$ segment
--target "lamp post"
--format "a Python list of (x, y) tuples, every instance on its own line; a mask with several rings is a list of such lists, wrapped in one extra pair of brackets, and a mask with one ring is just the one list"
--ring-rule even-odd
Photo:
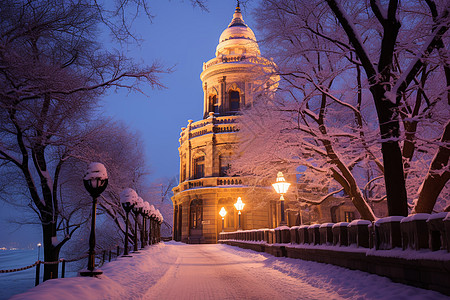
[(278, 172), (277, 176), (276, 183), (272, 184), (272, 185), (278, 194), (280, 194), (280, 202), (281, 220), (278, 226), (282, 226), (287, 225), (285, 218), (285, 211), (284, 200), (285, 200), (283, 195), (286, 193), (290, 185), (291, 184), (286, 182), (282, 172)]
[(37, 260), (40, 261), (40, 249), (42, 245), (43, 244), (39, 243), (37, 245), (38, 249), (38, 253)]
[(136, 205), (134, 206), (132, 210), (135, 216), (135, 226), (134, 245), (134, 252), (137, 253), (138, 253), (138, 218), (141, 213), (143, 209), (143, 199), (140, 197), (138, 197)]
[(245, 204), (242, 201), (240, 196), (239, 198), (238, 196), (237, 201), (234, 205), (235, 207), (238, 211), (238, 219), (239, 221), (238, 220), (239, 227), (238, 225), (238, 230), (241, 230), (241, 210), (243, 210)]
[(141, 247), (143, 250), (147, 244), (147, 220), (150, 206), (148, 202), (144, 202), (143, 207), (142, 213), (143, 221), (141, 233)]
[(125, 235), (124, 248), (124, 252), (123, 256), (127, 257), (131, 257), (128, 255), (128, 251), (129, 221), (129, 213), (135, 205), (138, 197), (136, 192), (133, 189), (129, 188), (125, 188), (120, 194), (120, 199), (122, 206), (126, 213), (126, 228)]
[(222, 232), (224, 232), (224, 217), (226, 216), (227, 212), (224, 207), (222, 207), (219, 213), (222, 218)]
[(81, 271), (80, 274), (82, 276), (94, 276), (102, 274), (103, 272), (99, 270), (95, 270), (95, 250), (96, 240), (95, 233), (96, 213), (97, 199), (100, 195), (106, 188), (108, 184), (108, 178), (107, 174), (106, 169), (103, 164), (99, 163), (91, 163), (88, 168), (86, 173), (83, 179), (84, 185), (86, 189), (89, 193), (93, 200), (91, 216), (91, 228), (89, 242), (89, 249), (88, 264), (87, 271)]
[(153, 244), (154, 242), (153, 236), (154, 234), (154, 225), (156, 217), (156, 210), (154, 206), (152, 205), (150, 205), (150, 217), (149, 234), (150, 244)]

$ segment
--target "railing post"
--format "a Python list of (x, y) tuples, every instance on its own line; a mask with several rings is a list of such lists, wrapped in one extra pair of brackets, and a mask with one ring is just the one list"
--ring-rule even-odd
[(38, 264), (36, 266), (36, 275), (35, 282), (35, 286), (39, 285), (40, 268), (40, 261), (38, 261)]
[(112, 252), (113, 251), (109, 250), (109, 254), (108, 261), (111, 262), (111, 258)]
[(61, 274), (61, 278), (65, 278), (65, 269), (66, 263), (65, 259), (62, 259), (62, 265)]

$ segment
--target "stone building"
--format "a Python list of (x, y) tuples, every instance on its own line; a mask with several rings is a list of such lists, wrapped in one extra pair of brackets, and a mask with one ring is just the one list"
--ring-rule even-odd
[[(239, 129), (239, 112), (241, 108), (251, 105), (259, 90), (276, 88), (279, 77), (272, 75), (275, 64), (261, 55), (254, 33), (245, 23), (238, 4), (231, 22), (220, 36), (214, 58), (203, 64), (203, 70), (200, 76), (204, 92), (203, 119), (195, 122), (189, 119), (187, 127), (182, 128), (179, 139), (180, 173), (180, 183), (173, 189), (174, 223), (173, 235), (175, 240), (190, 243), (216, 243), (219, 231), (234, 231), (238, 229), (238, 213), (233, 205), (240, 196), (245, 204), (241, 217), (241, 229), (273, 228), (278, 226), (280, 219), (279, 197), (273, 190), (269, 183), (264, 187), (250, 187), (244, 178), (226, 175), (234, 146), (238, 141), (237, 133)], [(309, 223), (315, 220), (340, 221), (358, 216), (349, 199), (342, 200), (329, 199), (312, 213), (308, 212), (308, 206), (304, 206), (304, 215), (309, 216)], [(299, 225), (301, 212), (297, 202), (288, 197), (291, 201), (286, 202), (288, 226)], [(221, 207), (225, 207), (227, 214), (224, 221), (224, 229), (219, 212)], [(293, 175), (290, 182), (296, 182), (295, 175)], [(336, 205), (335, 211), (329, 210)], [(293, 189), (293, 195), (299, 194)]]
[[(226, 176), (230, 158), (233, 152), (233, 146), (237, 141), (238, 122), (240, 109), (252, 104), (254, 95), (261, 89), (274, 86), (277, 81), (277, 77), (269, 77), (275, 63), (262, 57), (253, 31), (245, 24), (239, 6), (237, 6), (230, 24), (220, 36), (214, 58), (203, 64), (203, 71), (200, 76), (204, 93), (203, 120), (195, 122), (189, 120), (187, 127), (182, 129), (179, 140), (180, 170), (180, 184), (173, 189), (174, 195), (172, 199), (174, 206), (174, 239), (190, 243), (215, 243), (222, 226), (219, 211), (222, 206), (228, 211), (225, 220), (225, 230), (229, 231), (238, 229), (237, 213), (233, 205), (240, 195), (246, 205), (242, 217), (242, 227), (246, 229), (268, 227), (269, 216), (266, 207), (251, 209), (250, 199), (245, 196), (250, 193), (243, 178)], [(253, 197), (265, 193), (265, 188), (251, 193)]]

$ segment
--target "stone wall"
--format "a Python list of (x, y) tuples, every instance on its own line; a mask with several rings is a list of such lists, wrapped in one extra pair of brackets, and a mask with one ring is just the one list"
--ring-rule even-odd
[(219, 243), (223, 243), (270, 254), (279, 257), (288, 257), (326, 263), (388, 277), (393, 281), (434, 290), (450, 296), (450, 213), (429, 214), (419, 214), (406, 217), (389, 217), (380, 219), (374, 223), (364, 220), (356, 220), (350, 223), (330, 223), (289, 227), (284, 226), (274, 229), (263, 229), (221, 233), (219, 237)]

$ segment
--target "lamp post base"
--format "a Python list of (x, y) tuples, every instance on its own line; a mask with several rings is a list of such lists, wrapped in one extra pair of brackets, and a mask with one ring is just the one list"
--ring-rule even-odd
[(85, 277), (93, 277), (103, 274), (103, 271), (102, 271), (98, 269), (92, 270), (94, 271), (86, 270), (87, 269), (79, 271), (79, 275)]

